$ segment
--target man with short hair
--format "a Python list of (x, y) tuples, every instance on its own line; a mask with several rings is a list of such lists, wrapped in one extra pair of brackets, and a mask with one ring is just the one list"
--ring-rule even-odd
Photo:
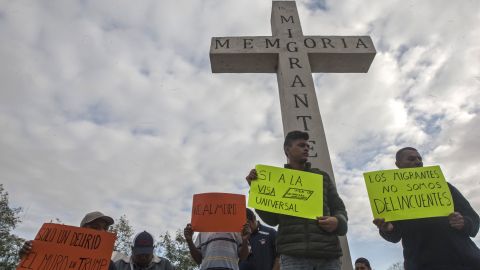
[(258, 221), (257, 220), (255, 215), (252, 210), (247, 208), (246, 211), (247, 223), (249, 224), (251, 232), (248, 242), (250, 247), (250, 252), (246, 260), (240, 261), (239, 266), (240, 270), (269, 270), (278, 269), (278, 260), (276, 252), (276, 233), (275, 229), (265, 226)]
[(135, 236), (133, 241), (132, 252), (132, 256), (124, 256), (115, 262), (116, 270), (175, 270), (174, 266), (165, 258), (154, 255), (154, 238), (149, 232), (143, 231)]
[[(476, 270), (480, 269), (480, 251), (470, 238), (475, 236), (479, 229), (479, 217), (461, 193), (451, 184), (447, 183), (452, 196), (454, 207), (454, 212), (447, 217), (437, 217), (387, 222), (383, 219), (374, 219), (373, 223), (378, 227), (380, 235), (386, 240), (395, 243), (402, 241), (404, 260), (404, 266), (406, 270), (445, 270), (449, 269), (462, 270)], [(411, 147), (406, 147), (399, 150), (396, 154), (396, 165), (399, 169), (408, 168), (423, 167), (422, 157), (416, 149)]]
[(245, 260), (249, 254), (248, 245), (248, 240), (250, 236), (250, 227), (246, 224), (244, 225), (241, 233), (235, 232), (199, 232), (194, 243), (193, 238), (194, 232), (190, 223), (184, 228), (184, 236), (189, 248), (190, 253), (194, 261), (200, 266), (200, 270), (239, 270), (238, 264), (239, 260)]
[[(80, 223), (80, 227), (87, 228), (99, 231), (108, 231), (109, 227), (114, 224), (113, 218), (109, 217), (98, 211), (94, 211), (86, 214)], [(33, 242), (31, 241), (26, 241), (20, 250), (19, 255), (21, 259), (26, 256), (31, 252), (33, 246)], [(114, 270), (116, 269), (112, 261), (110, 261), (109, 270)]]
[(360, 257), (355, 261), (355, 270), (372, 270), (369, 262), (366, 258)]
[[(308, 270), (312, 269), (319, 270), (335, 270), (340, 269), (341, 263), (339, 259), (342, 255), (342, 252), (338, 236), (345, 235), (347, 231), (347, 222), (348, 218), (344, 203), (338, 194), (335, 185), (327, 173), (317, 168), (311, 168), (311, 164), (308, 161), (310, 146), (308, 142), (309, 137), (308, 133), (300, 131), (291, 131), (286, 135), (284, 143), (284, 152), (287, 158), (287, 163), (284, 168), (304, 171), (323, 175), (323, 212), (324, 216), (315, 218), (315, 220), (267, 212), (256, 209), (256, 212), (265, 223), (271, 226), (278, 226), (277, 241), (277, 251), (280, 255), (280, 265), (282, 270)], [(246, 179), (249, 185), (253, 180), (257, 179), (256, 169), (252, 169)]]

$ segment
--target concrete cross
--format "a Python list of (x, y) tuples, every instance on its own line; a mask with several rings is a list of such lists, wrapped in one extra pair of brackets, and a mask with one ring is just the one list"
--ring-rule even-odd
[[(310, 134), (311, 154), (309, 159), (314, 167), (324, 170), (334, 179), (333, 171), (314, 87), (312, 72), (333, 73), (366, 73), (370, 66), (376, 53), (374, 46), (370, 37), (366, 36), (303, 36), (295, 1), (273, 1), (271, 20), (272, 36), (222, 37), (212, 37), (210, 52), (211, 67), (213, 73), (277, 73), (277, 79), (279, 88), (283, 126), (285, 134), (293, 130), (303, 130)], [(341, 242), (344, 256), (342, 258), (342, 269), (352, 269), (352, 265), (346, 238), (341, 236)]]

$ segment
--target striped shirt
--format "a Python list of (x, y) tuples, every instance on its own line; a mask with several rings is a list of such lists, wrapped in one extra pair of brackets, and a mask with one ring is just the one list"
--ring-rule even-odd
[(202, 262), (199, 270), (216, 269), (225, 269), (238, 270), (238, 263), (239, 257), (238, 255), (242, 241), (241, 234), (239, 233), (209, 232), (200, 232), (195, 240), (195, 246), (201, 251), (202, 257)]

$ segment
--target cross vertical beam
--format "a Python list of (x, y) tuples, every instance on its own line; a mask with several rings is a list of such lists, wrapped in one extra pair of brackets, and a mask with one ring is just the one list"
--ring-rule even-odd
[[(309, 159), (313, 166), (327, 172), (334, 182), (334, 176), (326, 139), (311, 72), (336, 72), (340, 73), (367, 72), (376, 53), (372, 40), (367, 36), (303, 36), (295, 1), (273, 1), (271, 20), (272, 36), (256, 37), (216, 37), (212, 38), (210, 53), (212, 72), (217, 73), (223, 72), (234, 73), (277, 73), (283, 126), (285, 134), (293, 130), (301, 130), (309, 133), (311, 148)], [(346, 237), (340, 237), (343, 252), (342, 263), (342, 270), (352, 270), (352, 264)]]

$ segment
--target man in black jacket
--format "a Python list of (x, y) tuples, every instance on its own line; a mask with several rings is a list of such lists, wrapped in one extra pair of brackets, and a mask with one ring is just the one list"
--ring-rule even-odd
[[(271, 226), (278, 226), (277, 241), (277, 251), (280, 255), (280, 265), (282, 270), (304, 270), (308, 269), (323, 270), (333, 270), (340, 269), (340, 262), (339, 257), (342, 256), (342, 252), (338, 236), (347, 234), (347, 215), (344, 204), (338, 194), (335, 186), (327, 173), (315, 168), (311, 168), (308, 159), (310, 147), (308, 143), (309, 136), (308, 133), (300, 131), (291, 131), (286, 136), (284, 143), (284, 151), (287, 157), (288, 162), (285, 166), (286, 168), (320, 174), (323, 176), (323, 193), (324, 216), (319, 217), (315, 220), (279, 214), (258, 210), (256, 212), (265, 223)], [(246, 179), (249, 184), (258, 177), (255, 169), (252, 169)]]
[(239, 270), (278, 270), (279, 267), (276, 249), (276, 230), (272, 228), (265, 226), (258, 221), (253, 211), (247, 208), (246, 211), (247, 223), (249, 224), (251, 233), (248, 240), (250, 252), (247, 259), (239, 261)]
[[(380, 235), (386, 240), (395, 243), (402, 241), (404, 260), (404, 266), (406, 270), (444, 270), (448, 269), (463, 270), (476, 270), (480, 269), (480, 251), (470, 238), (475, 236), (479, 229), (479, 216), (472, 208), (469, 203), (454, 186), (448, 183), (449, 188), (451, 192), (454, 204), (454, 212), (447, 217), (437, 217), (418, 219), (387, 222), (383, 219), (376, 219), (372, 222), (379, 228)], [(396, 161), (395, 163), (398, 168), (408, 168), (423, 167), (422, 158), (416, 149), (411, 147), (407, 147), (399, 150), (396, 155)]]

